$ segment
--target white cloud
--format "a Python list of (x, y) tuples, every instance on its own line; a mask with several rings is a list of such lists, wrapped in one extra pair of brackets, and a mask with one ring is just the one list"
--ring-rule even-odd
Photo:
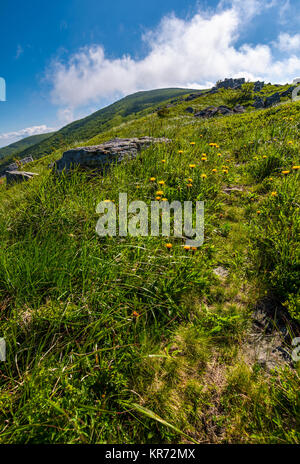
[(273, 52), (273, 44), (260, 44), (252, 45), (245, 43), (237, 47), (237, 42), (249, 21), (257, 14), (278, 4), (278, 0), (266, 2), (259, 0), (233, 0), (228, 7), (228, 0), (222, 0), (215, 12), (200, 11), (188, 20), (182, 20), (173, 15), (163, 18), (158, 28), (145, 34), (141, 39), (148, 45), (148, 53), (144, 58), (135, 59), (130, 56), (123, 56), (117, 59), (110, 59), (106, 57), (104, 48), (100, 44), (82, 48), (68, 59), (67, 64), (60, 61), (55, 62), (49, 74), (53, 87), (52, 98), (55, 103), (71, 111), (78, 107), (94, 103), (104, 98), (116, 98), (136, 91), (164, 87), (187, 87), (191, 86), (201, 88), (210, 86), (218, 79), (230, 76), (235, 77), (245, 76), (250, 79), (261, 79), (278, 83), (292, 82), (294, 75), (300, 73), (300, 59), (292, 55), (276, 61)]
[(0, 146), (5, 146), (27, 137), (39, 134), (50, 132), (57, 129), (49, 127), (46, 125), (41, 125), (39, 126), (34, 126), (23, 129), (22, 129), (18, 131), (9, 132), (0, 134)]
[(295, 52), (300, 50), (300, 34), (291, 35), (287, 33), (281, 33), (279, 36), (278, 41), (276, 45), (279, 49), (280, 50), (286, 52)]

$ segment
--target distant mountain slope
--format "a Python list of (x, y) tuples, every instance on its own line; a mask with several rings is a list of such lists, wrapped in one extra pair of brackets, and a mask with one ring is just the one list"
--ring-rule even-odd
[(50, 137), (53, 133), (51, 132), (52, 133), (40, 134), (36, 135), (27, 137), (20, 140), (2, 148), (0, 148), (0, 160), (6, 157), (11, 156), (15, 156), (19, 153), (32, 146)]
[(69, 124), (53, 134), (51, 137), (38, 143), (33, 147), (23, 150), (19, 155), (23, 157), (30, 155), (37, 159), (50, 153), (61, 146), (67, 145), (76, 141), (80, 142), (90, 138), (116, 125), (121, 123), (131, 117), (136, 113), (143, 111), (147, 112), (161, 102), (190, 93), (194, 89), (167, 88), (148, 91), (141, 91), (128, 96), (94, 113), (87, 117)]

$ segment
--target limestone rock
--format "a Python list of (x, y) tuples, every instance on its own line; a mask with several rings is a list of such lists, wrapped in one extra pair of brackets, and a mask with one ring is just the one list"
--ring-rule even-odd
[(78, 147), (64, 152), (62, 158), (53, 163), (59, 173), (64, 169), (69, 170), (75, 166), (79, 166), (84, 169), (104, 170), (102, 169), (110, 164), (120, 162), (126, 159), (130, 159), (135, 158), (142, 148), (145, 148), (154, 143), (167, 143), (172, 140), (164, 138), (142, 137), (140, 138), (114, 139), (99, 145)]
[(12, 171), (6, 171), (6, 175), (7, 185), (14, 183), (18, 183), (32, 179), (35, 176), (39, 174), (30, 172), (22, 171), (16, 171), (10, 170)]
[(196, 113), (195, 112), (195, 117), (206, 118), (210, 118), (219, 115), (230, 115), (238, 113), (243, 113), (245, 110), (244, 106), (238, 105), (232, 109), (224, 105), (217, 106), (219, 107), (210, 106)]

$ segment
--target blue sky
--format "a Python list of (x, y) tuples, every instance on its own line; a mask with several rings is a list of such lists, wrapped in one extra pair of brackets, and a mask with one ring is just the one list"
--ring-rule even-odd
[(242, 75), (248, 78), (259, 78), (275, 82), (289, 82), (300, 74), (300, 0), (225, 0), (217, 1), (153, 0), (149, 2), (134, 0), (53, 0), (49, 2), (39, 0), (13, 1), (1, 0), (0, 59), (0, 77), (5, 78), (7, 89), (7, 101), (0, 103), (0, 146), (6, 145), (23, 137), (57, 128), (86, 115), (127, 94), (139, 90), (171, 86), (184, 87), (205, 87), (211, 85), (219, 78)]

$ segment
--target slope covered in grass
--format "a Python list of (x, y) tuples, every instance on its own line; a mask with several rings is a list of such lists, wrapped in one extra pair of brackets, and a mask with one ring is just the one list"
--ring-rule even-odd
[[(171, 138), (173, 143), (148, 148), (136, 159), (113, 167), (104, 175), (91, 178), (79, 171), (57, 177), (48, 170), (49, 162), (61, 157), (61, 149), (33, 163), (31, 168), (41, 175), (30, 182), (8, 188), (0, 184), (0, 301), (1, 335), (7, 340), (7, 361), (0, 364), (0, 443), (171, 443), (186, 442), (211, 443), (300, 443), (299, 364), (281, 356), (277, 348), (291, 352), (291, 339), (299, 334), (298, 258), (299, 212), (299, 144), (300, 103), (289, 103), (269, 109), (209, 120), (200, 120), (184, 112), (188, 104), (200, 109), (211, 104), (221, 104), (236, 96), (230, 90), (176, 105), (163, 119), (154, 114), (145, 115), (109, 129), (85, 142), (95, 144), (115, 137), (150, 136)], [(160, 237), (129, 237), (101, 238), (96, 235), (96, 205), (105, 198), (118, 202), (119, 192), (127, 192), (129, 201), (140, 199), (150, 204), (159, 189), (168, 200), (205, 200), (205, 241), (197, 250), (185, 250), (183, 239)], [(253, 324), (258, 310), (269, 309), (269, 323), (257, 331)], [(281, 314), (281, 330), (272, 326), (276, 312)]]
[(45, 134), (40, 134), (28, 137), (25, 138), (0, 149), (0, 171), (6, 166), (13, 161), (15, 157), (19, 158), (18, 154), (40, 142), (43, 141), (52, 135), (52, 133)]
[(23, 157), (30, 155), (35, 158), (39, 158), (48, 154), (59, 148), (75, 142), (80, 143), (95, 135), (130, 119), (135, 117), (136, 113), (147, 113), (153, 111), (160, 103), (171, 99), (175, 99), (190, 92), (189, 89), (168, 88), (166, 89), (160, 89), (149, 91), (141, 91), (128, 96), (96, 112), (85, 118), (75, 121), (56, 132), (47, 140), (37, 144), (30, 149), (23, 150), (20, 154)]

